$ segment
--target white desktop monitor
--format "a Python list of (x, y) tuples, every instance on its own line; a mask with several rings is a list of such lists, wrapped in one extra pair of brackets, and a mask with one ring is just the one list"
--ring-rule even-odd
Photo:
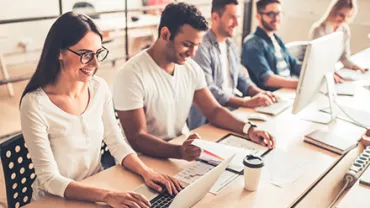
[(326, 83), (328, 87), (327, 89), (328, 93), (329, 101), (332, 107), (333, 97), (336, 95), (334, 87), (334, 78), (335, 66), (339, 59), (344, 49), (344, 36), (343, 32), (336, 32), (314, 40), (308, 43), (300, 75), (293, 107), (292, 111), (293, 115), (298, 113), (311, 103), (320, 92), (321, 87)]

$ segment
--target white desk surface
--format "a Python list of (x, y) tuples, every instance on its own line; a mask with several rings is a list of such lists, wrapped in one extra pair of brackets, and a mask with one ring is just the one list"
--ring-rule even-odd
[[(276, 137), (277, 143), (276, 147), (289, 153), (298, 155), (309, 162), (306, 168), (306, 173), (293, 183), (283, 188), (280, 188), (270, 183), (262, 178), (256, 192), (249, 192), (243, 189), (243, 177), (240, 177), (217, 195), (208, 194), (198, 203), (193, 207), (288, 207), (295, 205), (298, 207), (325, 207), (329, 205), (341, 188), (341, 181), (346, 171), (353, 161), (362, 150), (361, 146), (351, 151), (344, 157), (309, 144), (303, 141), (304, 135), (318, 128), (339, 132), (343, 132), (352, 131), (357, 132), (350, 137), (363, 134), (364, 130), (360, 128), (340, 120), (327, 125), (317, 124), (299, 119), (299, 117), (291, 114), (291, 107), (287, 110), (265, 123), (258, 122), (259, 126), (269, 131)], [(132, 190), (143, 182), (141, 178), (119, 166), (116, 166), (99, 173), (82, 181), (83, 183), (98, 187), (116, 191), (125, 191)], [(172, 159), (168, 160), (163, 160), (141, 156), (139, 157), (149, 166), (158, 171), (173, 175), (179, 172), (189, 163), (185, 161)], [(30, 203), (27, 207), (35, 207), (39, 208), (48, 207), (58, 208), (63, 207), (104, 207), (94, 203), (78, 202), (65, 200), (57, 197), (49, 197)], [(211, 125), (205, 125), (193, 131), (199, 133), (204, 140), (216, 141), (231, 132), (225, 130), (219, 129)], [(359, 88), (354, 98), (342, 98), (343, 102), (361, 103), (366, 104), (369, 100), (369, 92), (363, 88)], [(233, 112), (237, 117), (245, 119), (248, 113), (255, 111), (252, 109), (248, 109), (242, 108)], [(320, 97), (311, 106), (316, 108), (326, 106), (327, 102), (325, 98)], [(292, 95), (296, 91), (292, 90), (282, 89), (277, 93)], [(184, 140), (184, 136), (181, 136), (171, 141), (180, 144)], [(364, 96), (368, 98), (363, 102)]]
[[(259, 125), (274, 134), (277, 140), (277, 148), (284, 150), (291, 154), (297, 154), (310, 163), (306, 167), (306, 173), (293, 183), (283, 188), (280, 188), (262, 179), (257, 192), (248, 192), (243, 189), (243, 177), (240, 177), (217, 195), (208, 194), (197, 204), (194, 207), (264, 207), (288, 207), (292, 205), (331, 168), (340, 157), (339, 155), (322, 149), (304, 142), (303, 139), (305, 134), (317, 128), (339, 129), (346, 128), (348, 124), (339, 120), (330, 126), (326, 126), (305, 121), (290, 113), (291, 107), (289, 109), (275, 117), (266, 123), (259, 123)], [(140, 177), (135, 175), (121, 167), (115, 166), (84, 180), (83, 183), (89, 184), (93, 186), (119, 191), (125, 191), (132, 190), (143, 182)], [(173, 175), (180, 171), (189, 162), (172, 159), (168, 160), (161, 160), (144, 156), (140, 156), (147, 165), (159, 171)], [(51, 207), (55, 208), (64, 207), (93, 207), (97, 204), (90, 203), (69, 201), (55, 197), (49, 197), (44, 199), (32, 202), (26, 207)], [(230, 132), (228, 131), (216, 128), (211, 125), (206, 125), (193, 131), (199, 133), (204, 140), (216, 141)], [(234, 112), (239, 118), (246, 118), (247, 114), (254, 110), (249, 109), (239, 109)], [(171, 141), (175, 143), (181, 143), (184, 139), (184, 135)], [(294, 90), (283, 90), (279, 92), (283, 93), (293, 94)]]
[(370, 201), (368, 198), (370, 195), (370, 187), (359, 183), (359, 181), (357, 181), (355, 185), (344, 195), (343, 194), (342, 200), (338, 203), (336, 207), (340, 208), (355, 207), (362, 208), (370, 207)]
[[(304, 197), (299, 204), (299, 208), (303, 207), (307, 208), (314, 207), (327, 207), (335, 198), (343, 186), (343, 177), (354, 161), (363, 150), (363, 146), (359, 143), (358, 147), (349, 152), (346, 156), (342, 158), (328, 174)], [(344, 208), (351, 207), (370, 207), (370, 202), (367, 200), (361, 200), (361, 196), (366, 195), (364, 194), (370, 195), (370, 189), (356, 183), (350, 190), (345, 191), (341, 198), (337, 201), (338, 207)], [(337, 99), (341, 103), (345, 103), (355, 108), (369, 111), (370, 101), (370, 91), (362, 87), (361, 86), (370, 82), (366, 80), (359, 81), (356, 81), (357, 87), (356, 93), (354, 97), (342, 96)], [(353, 56), (355, 61), (360, 64), (370, 66), (370, 47)], [(347, 131), (347, 128), (342, 130)]]

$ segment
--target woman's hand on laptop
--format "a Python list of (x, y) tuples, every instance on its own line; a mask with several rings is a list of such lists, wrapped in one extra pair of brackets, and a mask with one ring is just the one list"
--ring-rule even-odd
[(201, 149), (198, 147), (191, 144), (195, 139), (200, 139), (200, 136), (196, 133), (188, 136), (187, 138), (181, 146), (179, 152), (180, 150), (180, 154), (181, 158), (188, 161), (192, 161), (198, 159), (201, 153)]
[(182, 189), (181, 183), (176, 179), (172, 177), (165, 174), (161, 174), (156, 172), (152, 170), (150, 170), (148, 171), (142, 175), (146, 184), (150, 187), (159, 192), (162, 191), (162, 187), (158, 184), (160, 184), (164, 185), (167, 189), (168, 193), (171, 195), (177, 195)]
[(248, 135), (251, 140), (261, 145), (266, 146), (270, 149), (274, 148), (275, 146), (275, 138), (270, 134), (266, 131), (256, 128), (250, 127), (248, 131)]
[(105, 199), (105, 203), (112, 207), (117, 208), (125, 207), (138, 208), (149, 208), (150, 206), (150, 202), (142, 195), (137, 193), (131, 192), (121, 192), (123, 193), (115, 192), (108, 192), (106, 195)]

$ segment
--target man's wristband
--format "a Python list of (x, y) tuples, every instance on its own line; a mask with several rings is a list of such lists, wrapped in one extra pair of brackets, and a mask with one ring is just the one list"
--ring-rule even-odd
[(243, 128), (243, 132), (244, 134), (248, 134), (249, 129), (252, 127), (254, 128), (258, 126), (257, 125), (249, 121), (246, 123), (245, 124)]

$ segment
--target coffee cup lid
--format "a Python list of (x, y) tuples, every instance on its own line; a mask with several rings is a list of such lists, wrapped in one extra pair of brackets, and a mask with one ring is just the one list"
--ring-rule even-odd
[(262, 158), (258, 156), (254, 155), (250, 155), (252, 154), (248, 155), (244, 158), (243, 163), (246, 166), (250, 168), (259, 168), (264, 166), (264, 163)]

